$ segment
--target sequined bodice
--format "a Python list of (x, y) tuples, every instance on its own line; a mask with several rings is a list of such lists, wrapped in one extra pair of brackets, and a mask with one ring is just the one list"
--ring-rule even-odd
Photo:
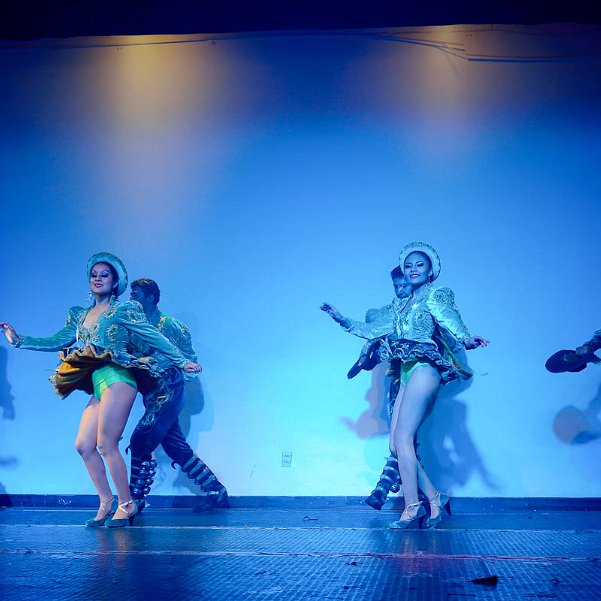
[[(58, 351), (76, 344), (83, 346), (93, 346), (111, 351), (114, 362), (123, 365), (129, 365), (138, 358), (145, 357), (152, 366), (153, 375), (174, 365), (181, 367), (188, 362), (182, 353), (153, 326), (147, 320), (140, 304), (135, 301), (120, 302), (112, 300), (110, 306), (104, 313), (99, 315), (96, 321), (88, 327), (82, 326), (91, 308), (71, 307), (64, 326), (61, 330), (52, 336), (43, 338), (20, 336), (15, 346), (39, 351)], [(135, 340), (143, 341), (145, 345), (144, 354), (133, 344)], [(147, 355), (152, 355), (149, 360)]]
[[(191, 361), (197, 362), (198, 358), (192, 344), (191, 336), (187, 326), (175, 318), (167, 315), (161, 312), (158, 307), (147, 316), (148, 321), (172, 343), (176, 346), (185, 357)], [(143, 354), (148, 354), (149, 348), (147, 344), (137, 336), (134, 335), (131, 341), (131, 345)]]
[(374, 322), (368, 323), (352, 321), (347, 331), (363, 338), (369, 339), (392, 335), (399, 338), (421, 342), (432, 342), (437, 325), (447, 332), (459, 342), (468, 337), (469, 333), (455, 305), (453, 292), (448, 288), (436, 288), (429, 284), (422, 291), (420, 299), (394, 299), (388, 312)]
[(422, 340), (432, 338), (435, 327), (435, 322), (423, 298), (414, 302), (409, 298), (395, 313), (395, 321), (394, 325), (396, 334), (398, 338), (405, 338)]
[(122, 324), (115, 317), (117, 310), (123, 308), (123, 304), (112, 303), (106, 311), (99, 315), (96, 321), (87, 328), (83, 325), (88, 314), (91, 309), (82, 310), (77, 317), (77, 324), (76, 337), (78, 342), (84, 346), (93, 345), (103, 348), (107, 348), (120, 353), (125, 351), (130, 340), (131, 336), (130, 330)]

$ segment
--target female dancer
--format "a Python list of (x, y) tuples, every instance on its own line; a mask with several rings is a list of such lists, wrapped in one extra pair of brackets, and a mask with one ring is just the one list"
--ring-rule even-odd
[[(127, 288), (127, 272), (120, 259), (110, 253), (100, 252), (89, 258), (87, 269), (93, 302), (89, 308), (71, 307), (64, 328), (53, 336), (45, 338), (35, 338), (18, 334), (8, 322), (0, 322), (0, 327), (11, 345), (18, 348), (45, 351), (57, 351), (66, 348), (59, 355), (62, 361), (50, 380), (61, 398), (65, 398), (76, 388), (94, 394), (83, 412), (75, 445), (83, 460), (100, 498), (100, 505), (96, 516), (86, 522), (86, 526), (99, 526), (120, 527), (132, 522), (137, 508), (130, 495), (126, 466), (118, 445), (131, 410), (137, 389), (137, 379), (152, 383), (163, 371), (175, 365), (193, 373), (199, 372), (201, 367), (185, 358), (181, 352), (148, 323), (140, 305), (134, 301), (119, 303), (116, 298)], [(136, 336), (151, 346), (152, 355), (144, 357), (135, 357), (135, 348), (128, 346)], [(115, 500), (108, 481), (103, 458), (107, 465), (117, 492)], [(72, 351), (67, 348), (77, 342), (80, 346)]]
[(405, 246), (400, 252), (400, 265), (406, 281), (411, 285), (411, 296), (407, 299), (395, 299), (391, 313), (374, 322), (367, 324), (345, 318), (331, 305), (325, 303), (320, 307), (348, 331), (363, 338), (373, 338), (392, 334), (392, 356), (401, 361), (400, 386), (391, 421), (391, 449), (396, 451), (403, 488), (405, 507), (400, 519), (390, 524), (391, 528), (403, 529), (427, 514), (418, 498), (418, 481), (430, 504), (430, 516), (426, 523), (427, 527), (434, 527), (442, 520), (442, 508), (448, 507), (449, 497), (435, 488), (417, 457), (415, 451), (415, 437), (428, 409), (436, 399), (440, 386), (464, 374), (446, 345), (440, 342), (445, 335), (450, 335), (467, 350), (487, 345), (487, 341), (479, 336), (470, 336), (454, 303), (454, 295), (450, 289), (433, 287), (432, 283), (439, 275), (441, 267), (438, 255), (432, 247), (422, 242), (414, 242)]

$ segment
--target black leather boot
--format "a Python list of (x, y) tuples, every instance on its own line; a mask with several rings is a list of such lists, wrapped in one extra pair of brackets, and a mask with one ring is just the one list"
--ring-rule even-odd
[(150, 492), (157, 470), (157, 461), (153, 459), (151, 455), (147, 455), (141, 458), (131, 457), (130, 489), (132, 500), (136, 501), (138, 505), (138, 514), (143, 510), (146, 504), (145, 498)]
[(217, 478), (210, 468), (197, 456), (193, 455), (181, 468), (183, 472), (199, 486), (204, 494), (199, 504), (194, 507), (193, 511), (198, 512), (220, 508), (225, 508), (229, 507), (228, 493), (225, 487)]
[(397, 459), (394, 455), (388, 457), (377, 485), (368, 497), (363, 501), (376, 510), (381, 510), (387, 498), (389, 492), (399, 492), (401, 485)]

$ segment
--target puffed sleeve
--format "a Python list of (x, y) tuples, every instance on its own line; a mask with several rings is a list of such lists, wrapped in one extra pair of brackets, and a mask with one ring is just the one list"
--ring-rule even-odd
[(340, 325), (348, 332), (363, 339), (372, 339), (386, 336), (394, 332), (394, 312), (388, 307), (387, 310), (382, 312), (377, 319), (368, 323), (349, 319), (348, 321)]
[(429, 295), (426, 304), (432, 316), (437, 323), (454, 337), (457, 341), (461, 342), (465, 339), (470, 337), (469, 331), (463, 322), (460, 314), (454, 302), (454, 293), (449, 288), (444, 287), (433, 289)]
[(163, 330), (164, 335), (179, 349), (181, 353), (191, 361), (196, 362), (198, 361), (196, 352), (193, 347), (190, 332), (187, 326), (175, 318), (169, 317), (166, 321)]
[(177, 366), (182, 367), (189, 361), (174, 345), (153, 326), (148, 322), (141, 306), (137, 301), (128, 301), (120, 304), (115, 316), (116, 321), (121, 325), (135, 334), (154, 349), (166, 357)]
[(70, 346), (76, 341), (77, 335), (77, 327), (79, 316), (86, 309), (75, 306), (70, 308), (64, 327), (52, 336), (43, 338), (20, 335), (18, 339), (12, 346), (23, 349), (52, 352), (61, 350)]

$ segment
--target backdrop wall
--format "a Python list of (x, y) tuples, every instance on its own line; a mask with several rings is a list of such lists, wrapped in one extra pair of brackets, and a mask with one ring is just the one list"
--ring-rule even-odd
[[(494, 28), (458, 26), (411, 30), (266, 35), (110, 38), (6, 44), (0, 48), (0, 149), (2, 213), (0, 317), (24, 334), (50, 335), (61, 327), (70, 306), (87, 302), (86, 260), (93, 252), (106, 249), (122, 257), (132, 278), (156, 278), (162, 290), (161, 308), (189, 324), (205, 374), (190, 387), (183, 422), (189, 441), (235, 495), (363, 495), (373, 487), (388, 451), (382, 368), (346, 380), (362, 342), (343, 332), (318, 307), (326, 299), (356, 319), (393, 298), (389, 275), (405, 242), (423, 239), (438, 249), (444, 266), (439, 282), (452, 288), (467, 326), (492, 342), (465, 357), (476, 374), (470, 384), (448, 386), (422, 433), (421, 455), (439, 486), (459, 496), (599, 496), (601, 492), (601, 370), (593, 366), (578, 374), (551, 375), (543, 365), (553, 351), (578, 346), (600, 327), (598, 237), (601, 230), (601, 64), (597, 30), (578, 27)], [(61, 402), (46, 381), (57, 361), (54, 354), (11, 349), (3, 338), (0, 348), (0, 489), (9, 493), (93, 493), (93, 488), (72, 443), (86, 396), (78, 393)], [(162, 453), (156, 494), (190, 494)], [(125, 442), (142, 411), (138, 400), (125, 435)], [(282, 467), (282, 452), (292, 453), (292, 467)]]

